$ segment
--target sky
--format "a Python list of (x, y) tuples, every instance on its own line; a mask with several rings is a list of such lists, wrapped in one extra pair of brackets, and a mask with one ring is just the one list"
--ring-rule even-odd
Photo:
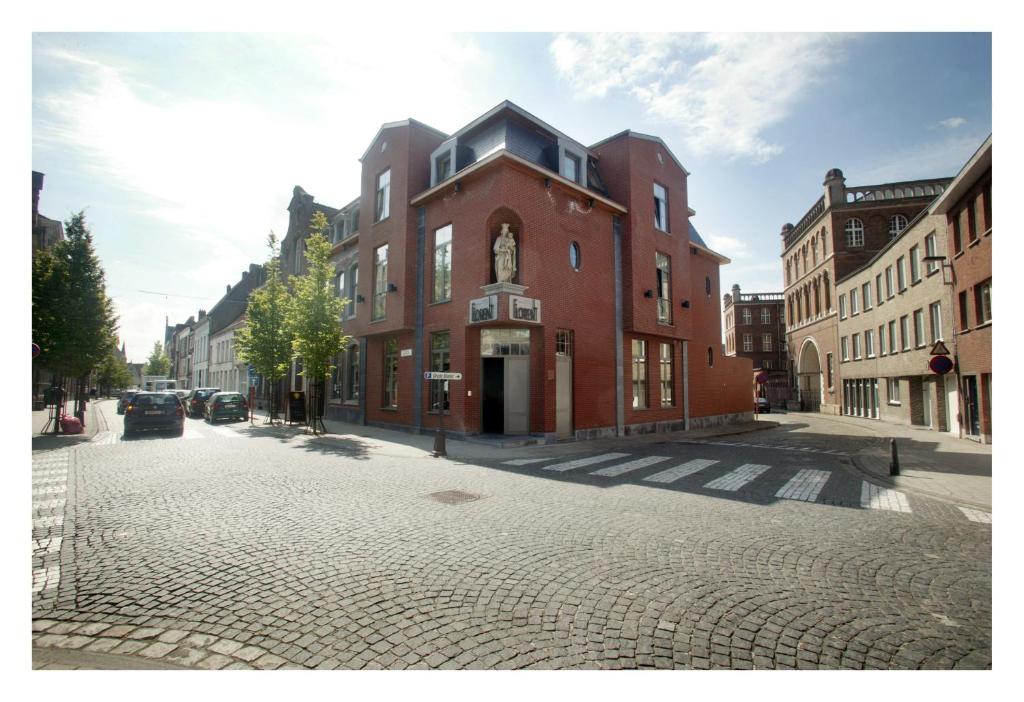
[(174, 324), (213, 306), (249, 265), (265, 261), (268, 231), (284, 236), (292, 188), (299, 184), (320, 203), (339, 208), (359, 195), (360, 157), (382, 124), (411, 117), (450, 134), (507, 98), (586, 146), (625, 129), (660, 136), (689, 172), (689, 205), (698, 213), (691, 220), (709, 246), (733, 260), (721, 270), (722, 293), (738, 282), (745, 292), (782, 291), (781, 225), (798, 221), (821, 194), (825, 171), (842, 168), (849, 186), (954, 175), (992, 131), (992, 39), (989, 33), (711, 33), (627, 34), (596, 33), (408, 34), (382, 51), (380, 34), (355, 30), (316, 35), (221, 33), (33, 33), (31, 40), (31, 165), (46, 175), (39, 212), (60, 221), (84, 209), (114, 299), (130, 361), (143, 362), (162, 335), (165, 318)]

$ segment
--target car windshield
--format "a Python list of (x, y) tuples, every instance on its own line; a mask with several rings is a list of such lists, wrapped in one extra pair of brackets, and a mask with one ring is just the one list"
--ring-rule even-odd
[(154, 394), (150, 395), (139, 395), (135, 397), (135, 404), (138, 406), (153, 406), (174, 405), (178, 404), (177, 396), (170, 394)]
[(218, 395), (216, 399), (221, 402), (237, 402), (243, 399), (240, 393), (224, 393)]

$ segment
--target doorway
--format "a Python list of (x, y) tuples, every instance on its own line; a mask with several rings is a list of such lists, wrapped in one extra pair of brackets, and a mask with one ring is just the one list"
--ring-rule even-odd
[(484, 358), (482, 365), (483, 369), (482, 398), (482, 433), (504, 434), (504, 358)]
[(482, 376), (481, 381), (481, 433), (500, 434), (529, 434), (530, 363), (530, 329), (481, 329)]
[(573, 335), (571, 331), (559, 329), (556, 333), (556, 354), (555, 358), (556, 390), (556, 436), (560, 439), (573, 437), (573, 406), (572, 402), (573, 382)]
[(979, 403), (977, 381), (976, 376), (963, 376), (963, 381), (964, 389), (965, 431), (969, 436), (976, 437), (980, 437)]

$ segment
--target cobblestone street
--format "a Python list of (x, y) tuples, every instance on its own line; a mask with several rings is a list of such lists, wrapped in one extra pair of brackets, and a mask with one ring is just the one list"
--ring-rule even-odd
[(373, 448), (342, 438), (312, 439), (293, 429), (187, 423), (186, 436), (121, 440), (112, 402), (99, 404), (110, 427), (89, 444), (33, 455), (34, 543), (33, 625), (36, 667), (73, 667), (58, 650), (97, 655), (93, 667), (104, 667), (102, 655), (121, 655), (142, 667), (247, 668), (777, 668), (984, 669), (992, 666), (991, 514), (877, 485), (852, 469), (847, 456), (855, 445), (753, 447), (757, 433), (719, 441), (649, 443), (612, 450), (597, 444), (505, 450), (488, 460), (436, 459), (406, 445), (377, 441)]

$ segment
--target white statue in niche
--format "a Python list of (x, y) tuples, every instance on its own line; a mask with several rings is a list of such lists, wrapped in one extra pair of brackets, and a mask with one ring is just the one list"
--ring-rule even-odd
[(498, 283), (510, 283), (516, 272), (516, 244), (508, 223), (502, 223), (500, 235), (496, 240), (493, 249), (495, 258), (494, 263)]

